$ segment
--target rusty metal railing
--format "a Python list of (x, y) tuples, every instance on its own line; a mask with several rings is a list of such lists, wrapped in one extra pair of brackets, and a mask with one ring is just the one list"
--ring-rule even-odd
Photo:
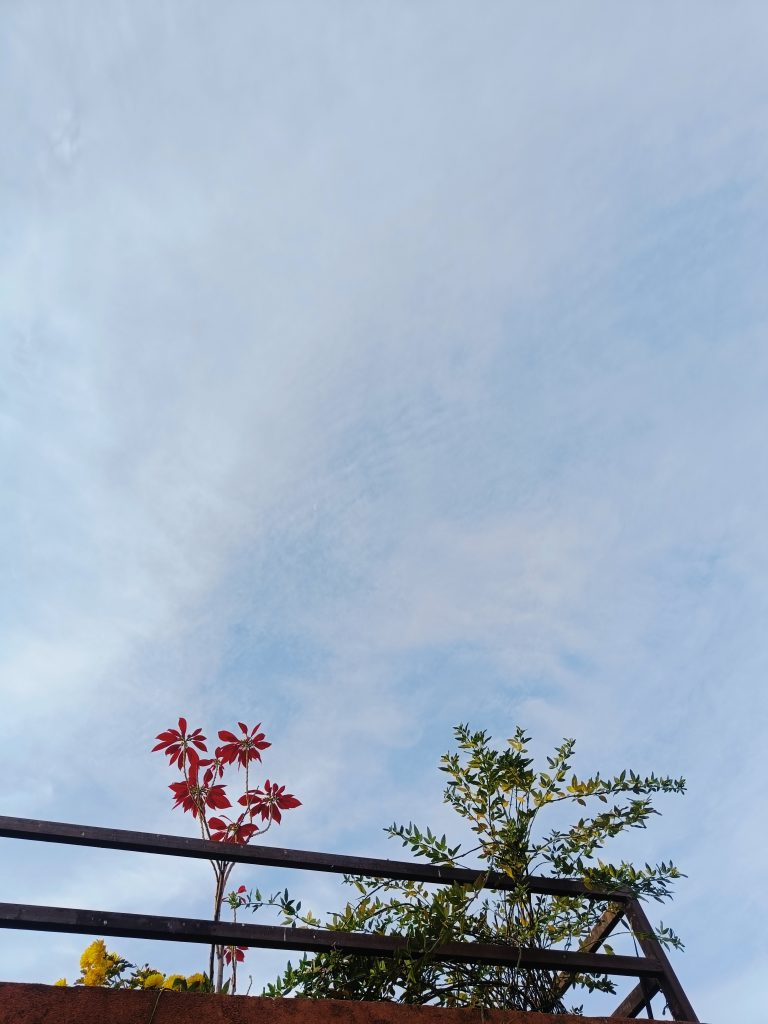
[[(651, 998), (662, 993), (673, 1020), (699, 1024), (695, 1013), (639, 902), (630, 893), (593, 889), (578, 880), (530, 876), (523, 882), (532, 894), (576, 897), (609, 905), (578, 951), (519, 947), (498, 944), (448, 943), (429, 952), (433, 959), (505, 965), (525, 970), (547, 970), (556, 975), (556, 993), (562, 996), (578, 973), (634, 977), (639, 981), (611, 1016), (635, 1018), (644, 1008), (650, 1013)], [(442, 884), (475, 884), (482, 879), (483, 888), (497, 890), (517, 889), (520, 883), (504, 874), (386, 859), (349, 856), (255, 845), (241, 846), (182, 837), (12, 817), (0, 816), (0, 837), (227, 862)], [(74, 933), (317, 952), (335, 951), (374, 956), (390, 956), (408, 951), (408, 941), (402, 936), (212, 921), (198, 919), (7, 903), (0, 903), (0, 928)], [(621, 920), (625, 919), (644, 956), (603, 955), (597, 951)]]

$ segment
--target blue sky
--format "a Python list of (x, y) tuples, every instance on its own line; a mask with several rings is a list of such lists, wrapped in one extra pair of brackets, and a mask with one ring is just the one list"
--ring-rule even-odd
[[(394, 819), (448, 824), (435, 763), (460, 720), (504, 738), (522, 723), (543, 753), (564, 735), (576, 737), (583, 772), (629, 766), (687, 776), (690, 791), (627, 850), (637, 860), (672, 857), (689, 876), (664, 914), (688, 945), (673, 961), (701, 1019), (756, 1021), (762, 994), (764, 891), (745, 896), (742, 883), (765, 863), (762, 770), (768, 614), (766, 252), (768, 79), (764, 56), (768, 16), (763, 3), (665, 5), (465, 3), (189, 4), (134, 2), (7, 4), (2, 13), (1, 90), (0, 376), (5, 586), (1, 595), (4, 813), (147, 830), (188, 831), (192, 824), (171, 813), (163, 760), (148, 753), (154, 734), (183, 714), (209, 729), (262, 720), (273, 743), (265, 768), (304, 800), (278, 833), (283, 845), (398, 856), (380, 830)], [(1, 900), (202, 915), (209, 901), (205, 867), (2, 842)], [(46, 981), (75, 973), (80, 937), (0, 934), (3, 978)], [(196, 969), (195, 950), (124, 943), (126, 951), (169, 968)], [(320, 912), (338, 899), (326, 879), (292, 882)]]

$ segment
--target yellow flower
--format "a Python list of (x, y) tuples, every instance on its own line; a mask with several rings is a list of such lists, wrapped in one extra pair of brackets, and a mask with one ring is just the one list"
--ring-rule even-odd
[(102, 964), (107, 958), (107, 953), (104, 940), (100, 939), (94, 941), (86, 948), (81, 956), (80, 963), (81, 968), (84, 972), (93, 966)]
[(104, 985), (107, 974), (107, 965), (103, 963), (101, 964), (95, 964), (83, 972), (83, 976), (82, 980), (84, 986), (97, 987)]
[(146, 977), (143, 981), (143, 987), (146, 989), (153, 989), (162, 987), (165, 979), (163, 974), (158, 972), (153, 972)]
[(104, 940), (99, 939), (93, 941), (83, 952), (80, 959), (81, 977), (76, 983), (91, 987), (104, 986), (109, 980), (120, 974), (120, 965), (125, 963), (119, 954), (107, 951)]
[(207, 979), (205, 975), (201, 973), (195, 973), (195, 974), (188, 976), (186, 980), (188, 989), (194, 986), (204, 987), (206, 985)]
[(178, 974), (174, 974), (167, 977), (163, 986), (164, 989), (186, 988), (186, 978), (182, 975)]
[(60, 978), (53, 984), (56, 986), (67, 986), (67, 982), (65, 978)]

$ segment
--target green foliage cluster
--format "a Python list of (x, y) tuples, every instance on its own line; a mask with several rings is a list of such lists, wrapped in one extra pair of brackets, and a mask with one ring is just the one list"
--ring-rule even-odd
[[(563, 981), (548, 971), (437, 960), (432, 951), (448, 942), (481, 942), (542, 949), (578, 949), (600, 918), (605, 905), (579, 897), (555, 897), (531, 894), (524, 883), (530, 875), (577, 878), (594, 888), (628, 890), (641, 899), (666, 900), (680, 872), (670, 861), (637, 868), (627, 861), (607, 862), (599, 856), (607, 842), (629, 829), (646, 827), (655, 810), (652, 795), (685, 792), (685, 780), (624, 771), (608, 779), (598, 774), (582, 780), (572, 771), (574, 740), (565, 740), (547, 760), (547, 770), (536, 770), (527, 749), (531, 739), (520, 729), (498, 750), (487, 733), (461, 725), (454, 730), (458, 749), (441, 757), (440, 770), (448, 776), (443, 797), (474, 834), (468, 849), (411, 823), (385, 829), (415, 855), (437, 865), (473, 867), (506, 874), (515, 883), (509, 890), (486, 890), (481, 884), (432, 886), (418, 882), (346, 877), (345, 882), (357, 890), (357, 896), (325, 924), (332, 930), (404, 935), (408, 943), (408, 952), (388, 959), (332, 952), (305, 957), (264, 990), (266, 995), (365, 1000), (394, 1000), (415, 1004), (429, 1003), (449, 1007), (473, 1006), (563, 1012), (580, 1008), (565, 1006)], [(318, 927), (318, 920), (285, 894), (250, 903), (255, 908), (267, 902), (280, 909), (287, 924)], [(609, 976), (577, 975), (571, 983), (586, 990), (615, 991)], [(655, 934), (663, 945), (683, 948), (672, 929), (661, 927)], [(580, 816), (569, 824), (561, 824), (569, 804)]]

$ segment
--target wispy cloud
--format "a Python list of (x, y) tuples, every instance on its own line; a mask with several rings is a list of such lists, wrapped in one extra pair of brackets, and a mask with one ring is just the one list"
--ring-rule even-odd
[[(743, 4), (726, 18), (715, 4), (665, 11), (556, 7), (541, 12), (491, 3), (470, 15), (458, 4), (273, 8), (233, 4), (224, 16), (203, 5), (103, 4), (96, 13), (77, 3), (6, 10), (0, 102), (4, 234), (0, 249), (0, 409), (4, 438), (2, 735), (9, 766), (3, 812), (173, 831), (162, 762), (147, 755), (153, 734), (184, 710), (210, 727), (253, 710), (275, 740), (265, 770), (290, 782), (305, 804), (279, 838), (286, 844), (381, 851), (381, 827), (394, 817), (444, 818), (432, 764), (460, 718), (505, 734), (520, 720), (545, 744), (572, 733), (592, 767), (623, 763), (689, 774), (692, 793), (643, 847), (689, 865), (674, 924), (692, 940), (681, 970), (693, 998), (737, 1009), (727, 979), (713, 986), (712, 916), (759, 948), (761, 941), (736, 893), (763, 826), (756, 818), (764, 695), (766, 394), (764, 5)], [(67, 884), (51, 881), (46, 899), (168, 906), (202, 883), (195, 870), (137, 865), (94, 876), (89, 856)], [(17, 941), (2, 945), (7, 977), (43, 978), (42, 960)], [(53, 974), (71, 972), (71, 940), (39, 939)], [(15, 889), (35, 887), (17, 845), (2, 848)]]

